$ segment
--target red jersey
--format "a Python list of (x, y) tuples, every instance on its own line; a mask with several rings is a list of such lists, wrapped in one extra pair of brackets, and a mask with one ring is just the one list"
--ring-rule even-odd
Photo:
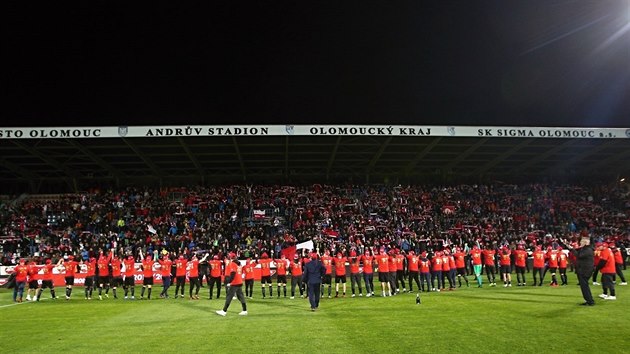
[(199, 274), (198, 270), (198, 266), (199, 262), (198, 259), (194, 259), (189, 262), (188, 263), (187, 268), (189, 272), (188, 273), (189, 278), (193, 277), (196, 278), (197, 278)]
[(386, 255), (376, 255), (375, 258), (377, 262), (378, 266), (378, 272), (381, 273), (385, 273), (389, 272), (389, 265), (388, 261), (389, 257)]
[(399, 271), (404, 270), (404, 262), (405, 256), (401, 254), (397, 254), (395, 259), (396, 261), (396, 270)]
[(420, 272), (423, 273), (429, 273), (430, 271), (430, 264), (431, 264), (430, 260), (426, 259), (420, 259)]
[(373, 272), (373, 267), (374, 257), (370, 255), (363, 255), (361, 258), (361, 259), (363, 263), (363, 270), (364, 274), (372, 274)]
[(455, 259), (453, 255), (452, 255), (448, 257), (449, 261), (449, 266), (451, 269), (455, 269), (456, 268), (455, 265)]
[(32, 281), (37, 280), (38, 276), (39, 269), (35, 262), (30, 262), (27, 267), (28, 269), (28, 277), (29, 281)]
[(442, 271), (446, 271), (444, 272), (450, 271), (450, 266), (449, 257), (447, 256), (442, 256)]
[(511, 265), (511, 251), (507, 250), (508, 251), (501, 251), (499, 255), (499, 264), (502, 266), (507, 266)]
[(465, 268), (465, 258), (466, 254), (464, 252), (460, 251), (454, 254), (455, 260), (455, 264), (456, 268)]
[(324, 274), (331, 275), (332, 273), (332, 257), (326, 255), (321, 257), (321, 260), (326, 270), (326, 273)]
[(166, 257), (163, 259), (158, 261), (160, 265), (160, 273), (162, 277), (167, 277), (171, 276), (171, 271), (172, 263), (173, 263), (170, 258)]
[(536, 268), (544, 268), (545, 256), (543, 251), (542, 250), (538, 250), (533, 252), (533, 267)]
[(52, 281), (53, 279), (53, 271), (54, 265), (52, 264), (45, 264), (42, 270), (43, 274), (42, 275), (42, 280), (47, 281)]
[(557, 251), (553, 250), (551, 250), (547, 252), (548, 266), (551, 268), (557, 268), (558, 266), (558, 255)]
[(16, 282), (25, 282), (27, 281), (28, 273), (28, 266), (24, 265), (17, 265), (14, 269), (13, 271), (15, 275), (15, 278)]
[(482, 253), (480, 249), (472, 249), (470, 252), (470, 253), (472, 260), (473, 265), (481, 265), (482, 263), (482, 259), (481, 255)]
[(443, 263), (442, 257), (436, 256), (435, 255), (432, 259), (432, 270), (435, 271), (442, 271), (442, 261)]
[(416, 255), (409, 255), (407, 256), (408, 262), (408, 270), (411, 272), (418, 272), (419, 270), (419, 257)]
[(615, 259), (615, 263), (618, 264), (623, 264), (623, 257), (621, 252), (619, 249), (615, 249), (614, 248), (613, 253)]
[(124, 273), (126, 277), (133, 277), (135, 272), (135, 261), (132, 259), (126, 259), (123, 261), (125, 268), (125, 273)]
[(397, 270), (397, 265), (395, 256), (390, 256), (388, 259), (388, 264), (389, 272), (396, 272)]
[(226, 270), (226, 275), (232, 275), (232, 273), (235, 273), (233, 278), (231, 279), (230, 284), (232, 286), (242, 285), (243, 279), (242, 275), (243, 273), (243, 267), (239, 264), (241, 263), (237, 261), (235, 262), (231, 262), (227, 265)]
[(222, 263), (221, 261), (217, 259), (217, 260), (214, 259), (208, 262), (208, 263), (210, 267), (210, 276), (215, 278), (220, 277), (221, 277), (221, 271)]
[(288, 263), (287, 265), (288, 260), (286, 259), (278, 259), (274, 262), (276, 262), (276, 267), (277, 275), (281, 275), (282, 276), (287, 275), (287, 269)]
[(120, 259), (114, 257), (111, 261), (112, 271), (112, 276), (115, 277), (121, 277), (121, 268), (122, 264), (120, 260)]
[(97, 267), (99, 272), (99, 276), (103, 277), (105, 276), (109, 276), (109, 258), (103, 257), (99, 257), (98, 261), (97, 262)]
[(602, 274), (615, 274), (616, 272), (615, 261), (614, 256), (612, 252), (609, 248), (604, 248), (600, 253), (600, 261), (605, 259), (606, 263), (605, 266), (600, 269), (602, 270), (600, 270)]
[(514, 251), (515, 257), (515, 265), (518, 267), (526, 267), (527, 253), (526, 251), (521, 249), (518, 249)]
[(142, 262), (143, 274), (144, 278), (152, 278), (153, 276), (153, 268), (154, 262), (153, 260), (149, 258), (145, 258)]
[(600, 258), (601, 250), (599, 248), (595, 248), (594, 253), (594, 265), (597, 266), (599, 262)]
[(254, 271), (255, 267), (254, 263), (249, 262), (243, 267), (243, 271), (245, 275), (245, 279), (248, 280), (253, 280), (254, 278)]
[[(265, 259), (259, 259), (258, 262), (260, 264), (261, 268), (261, 276), (265, 277), (266, 276), (270, 276), (271, 272), (270, 265), (271, 259), (267, 258), (263, 258)], [(226, 275), (227, 273), (227, 268), (226, 270)]]
[(187, 262), (186, 260), (182, 258), (183, 259), (178, 259), (175, 261), (176, 271), (176, 277), (181, 277), (186, 276), (186, 272)]
[(487, 249), (483, 251), (484, 259), (484, 264), (487, 266), (494, 266), (495, 264), (495, 259), (496, 251), (492, 249)]
[(89, 261), (84, 262), (86, 269), (86, 277), (94, 277), (96, 272), (96, 260), (87, 260)]
[(68, 277), (74, 277), (76, 272), (77, 265), (78, 263), (77, 262), (72, 260), (73, 261), (67, 261), (63, 263), (63, 264), (65, 271), (65, 276)]
[(562, 251), (559, 251), (558, 254), (558, 264), (559, 268), (567, 268), (568, 258), (566, 253)]
[(334, 259), (335, 271), (335, 275), (338, 276), (344, 276), (346, 273), (346, 268), (345, 264), (347, 259), (345, 258), (347, 257), (337, 257)]
[(351, 257), (349, 262), (350, 264), (350, 270), (351, 274), (358, 274), (360, 269), (360, 257), (358, 256), (356, 257)]

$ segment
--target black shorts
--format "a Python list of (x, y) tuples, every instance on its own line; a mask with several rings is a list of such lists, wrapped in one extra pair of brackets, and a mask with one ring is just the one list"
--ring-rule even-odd
[(72, 277), (65, 277), (65, 285), (74, 285), (74, 276), (70, 276)]
[(337, 276), (336, 274), (335, 279), (335, 283), (344, 283), (345, 285), (346, 281), (346, 275), (341, 275)]
[(521, 274), (525, 273), (525, 267), (517, 266), (515, 266), (516, 273), (520, 273)]
[(501, 273), (504, 274), (511, 273), (511, 265), (501, 265)]
[(557, 267), (549, 267), (548, 270), (550, 273), (556, 273), (557, 269)]
[(84, 286), (87, 287), (92, 287), (94, 282), (94, 278), (93, 276), (89, 276), (85, 278), (85, 282)]
[(494, 273), (496, 272), (495, 267), (494, 265), (485, 265), (486, 271), (486, 272), (490, 273)]
[(460, 275), (465, 276), (466, 274), (466, 268), (457, 268), (457, 274)]
[(42, 289), (47, 288), (53, 289), (53, 284), (52, 280), (43, 280), (42, 283)]
[(271, 276), (262, 276), (261, 279), (261, 284), (272, 284)]
[(324, 284), (328, 284), (329, 286), (332, 282), (332, 279), (331, 274), (326, 274), (323, 276), (323, 280), (322, 283)]
[(113, 277), (112, 279), (111, 286), (113, 287), (117, 287), (122, 285), (123, 284), (123, 280), (122, 277)]
[(29, 281), (28, 285), (29, 289), (37, 289), (38, 287), (38, 281), (36, 280), (31, 280), (33, 281)]
[(153, 285), (154, 280), (153, 277), (144, 277), (143, 282), (143, 286)]
[(287, 282), (287, 276), (285, 275), (277, 275), (277, 283), (281, 283), (286, 284)]
[(99, 276), (98, 279), (98, 284), (109, 284), (110, 280), (109, 276)]
[(131, 276), (126, 276), (124, 280), (124, 286), (134, 286), (135, 284), (135, 279), (133, 275), (129, 275)]
[(380, 282), (388, 282), (389, 280), (389, 273), (387, 272), (378, 272), (378, 278)]

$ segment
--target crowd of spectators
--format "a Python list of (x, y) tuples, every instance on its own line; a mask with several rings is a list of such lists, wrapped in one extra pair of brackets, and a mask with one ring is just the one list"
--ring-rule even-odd
[(595, 238), (627, 246), (630, 239), (630, 193), (624, 184), (588, 186), (539, 184), (517, 185), (495, 183), (487, 185), (430, 186), (342, 185), (240, 185), (157, 189), (145, 187), (86, 191), (81, 193), (46, 196), (28, 196), (19, 202), (7, 200), (0, 208), (0, 244), (3, 265), (14, 265), (20, 257), (49, 258), (58, 259), (71, 254), (83, 260), (114, 248), (120, 254), (135, 255), (168, 251), (172, 254), (190, 255), (194, 251), (221, 255), (234, 251), (242, 258), (256, 257), (264, 252), (277, 255), (282, 249), (311, 239), (319, 250), (328, 249), (334, 253), (355, 250), (362, 253), (366, 247), (433, 252), (449, 245), (469, 246), (477, 243), (494, 247), (523, 243), (529, 247), (577, 237), (580, 231), (586, 230)]

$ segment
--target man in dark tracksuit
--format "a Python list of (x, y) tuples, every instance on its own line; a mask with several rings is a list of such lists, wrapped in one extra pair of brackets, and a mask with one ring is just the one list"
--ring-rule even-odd
[(308, 284), (308, 296), (311, 308), (311, 311), (315, 311), (319, 307), (320, 293), (320, 289), (322, 281), (322, 278), (326, 272), (326, 270), (322, 262), (318, 258), (317, 253), (314, 252), (310, 254), (311, 261), (305, 264), (303, 273), (302, 277), (303, 283)]
[(594, 267), (594, 252), (593, 248), (590, 244), (590, 239), (587, 237), (583, 237), (580, 241), (579, 248), (571, 249), (577, 260), (576, 272), (583, 297), (585, 302), (580, 305), (589, 306), (593, 306), (595, 303), (593, 299), (589, 285), (591, 275), (592, 275)]

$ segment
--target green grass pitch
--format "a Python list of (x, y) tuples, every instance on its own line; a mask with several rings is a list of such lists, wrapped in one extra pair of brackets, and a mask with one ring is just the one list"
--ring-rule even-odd
[[(50, 300), (49, 291), (44, 292), (39, 303), (27, 302), (14, 305), (11, 290), (0, 290), (0, 349), (2, 353), (115, 353), (160, 352), (336, 353), (409, 353), (430, 352), (473, 353), (630, 353), (630, 291), (628, 286), (617, 286), (617, 301), (607, 301), (597, 298), (595, 307), (577, 306), (582, 300), (574, 275), (569, 274), (570, 285), (563, 287), (517, 287), (505, 288), (499, 283), (497, 287), (463, 288), (450, 292), (422, 294), (422, 304), (415, 305), (415, 293), (387, 297), (322, 299), (319, 312), (311, 312), (307, 299), (271, 298), (261, 299), (260, 285), (256, 284), (253, 300), (248, 300), (248, 316), (239, 316), (240, 302), (233, 301), (226, 318), (216, 315), (214, 311), (222, 308), (225, 299), (207, 300), (207, 288), (201, 288), (202, 300), (174, 299), (131, 300), (110, 299), (86, 301), (83, 297), (83, 287), (75, 288), (70, 301), (63, 300), (64, 288), (57, 288), (60, 299)], [(594, 296), (601, 294), (601, 287), (591, 286)]]

